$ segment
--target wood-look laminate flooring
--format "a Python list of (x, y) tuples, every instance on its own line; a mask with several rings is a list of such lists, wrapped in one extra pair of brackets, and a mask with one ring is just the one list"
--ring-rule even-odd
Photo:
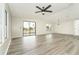
[(79, 53), (79, 37), (77, 36), (70, 35), (60, 34), (54, 33), (52, 34), (47, 34), (43, 35), (31, 36), (19, 38), (12, 39), (12, 41), (7, 54), (10, 55), (78, 55)]

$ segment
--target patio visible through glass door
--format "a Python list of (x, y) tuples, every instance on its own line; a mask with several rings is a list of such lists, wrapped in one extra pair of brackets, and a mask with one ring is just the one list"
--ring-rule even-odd
[(29, 36), (36, 35), (36, 23), (35, 22), (27, 21), (29, 22), (24, 22), (23, 31), (23, 35), (25, 36)]

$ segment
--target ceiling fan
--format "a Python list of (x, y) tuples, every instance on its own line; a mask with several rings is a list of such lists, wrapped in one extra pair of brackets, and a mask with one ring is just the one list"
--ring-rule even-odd
[(35, 7), (37, 8), (41, 11), (34, 12), (36, 13), (40, 13), (41, 12), (43, 16), (45, 13), (46, 12), (52, 13), (52, 11), (47, 9), (51, 7), (51, 5), (46, 6), (48, 7), (42, 7), (42, 8), (38, 6)]

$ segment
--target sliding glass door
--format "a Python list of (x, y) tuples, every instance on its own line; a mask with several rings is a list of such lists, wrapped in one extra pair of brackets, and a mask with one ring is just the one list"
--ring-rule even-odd
[(35, 22), (27, 21), (28, 22), (24, 22), (23, 31), (23, 35), (26, 36), (36, 35), (36, 23)]

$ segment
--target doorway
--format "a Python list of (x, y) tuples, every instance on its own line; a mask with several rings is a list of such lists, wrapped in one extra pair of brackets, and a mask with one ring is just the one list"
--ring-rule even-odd
[(23, 25), (23, 36), (31, 36), (36, 35), (36, 22), (30, 21), (25, 21)]

